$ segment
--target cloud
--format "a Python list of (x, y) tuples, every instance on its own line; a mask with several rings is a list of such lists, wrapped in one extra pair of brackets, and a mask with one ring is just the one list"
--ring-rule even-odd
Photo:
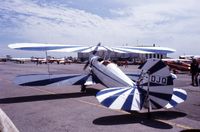
[[(122, 45), (127, 43), (131, 45), (135, 46), (138, 39), (139, 44), (144, 44), (151, 45), (155, 43), (161, 46), (165, 46), (177, 49), (177, 54), (185, 53), (184, 49), (179, 51), (179, 47), (184, 46), (187, 48), (191, 48), (191, 43), (196, 44), (200, 42), (200, 30), (199, 26), (200, 20), (200, 10), (198, 6), (200, 3), (196, 0), (170, 0), (165, 2), (156, 0), (143, 1), (127, 0), (122, 1), (118, 0), (112, 0), (106, 5), (104, 0), (95, 5), (94, 1), (84, 1), (84, 7), (80, 7), (82, 0), (71, 1), (66, 3), (63, 1), (61, 3), (53, 1), (37, 1), (9, 0), (5, 1), (0, 1), (0, 30), (1, 28), (0, 36), (1, 42), (5, 36), (13, 36), (13, 41), (37, 42), (56, 43), (63, 43), (93, 45), (99, 42), (101, 42), (107, 45)], [(196, 48), (200, 50), (200, 46)], [(106, 16), (105, 13), (109, 13)]]

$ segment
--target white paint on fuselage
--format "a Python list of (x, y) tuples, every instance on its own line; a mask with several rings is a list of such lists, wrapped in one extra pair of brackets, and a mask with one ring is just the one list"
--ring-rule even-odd
[(102, 83), (108, 87), (126, 87), (128, 86), (133, 87), (135, 84), (132, 80), (119, 69), (115, 64), (111, 63), (110, 63), (106, 65), (102, 64), (104, 62), (102, 61), (100, 62), (96, 60), (98, 59), (94, 57), (91, 62), (92, 63), (91, 68), (93, 69), (91, 69), (94, 74), (102, 81)]

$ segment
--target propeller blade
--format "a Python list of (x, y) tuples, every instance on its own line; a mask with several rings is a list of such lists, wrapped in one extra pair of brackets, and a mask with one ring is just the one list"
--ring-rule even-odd
[[(101, 42), (100, 44), (99, 42), (93, 51), (92, 54), (95, 55), (97, 53), (99, 45), (100, 46), (101, 46)], [(90, 59), (89, 61), (87, 61), (83, 69), (84, 70), (87, 68), (90, 63)]]
[(83, 69), (84, 70), (88, 67), (89, 63), (89, 61), (87, 61)]
[(99, 45), (100, 47), (101, 45), (101, 43), (98, 43), (94, 50), (92, 54), (95, 55), (97, 53)]

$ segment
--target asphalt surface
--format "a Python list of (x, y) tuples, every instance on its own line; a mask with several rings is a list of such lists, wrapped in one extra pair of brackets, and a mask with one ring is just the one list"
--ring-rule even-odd
[[(180, 104), (175, 108), (167, 110), (162, 109), (157, 111), (152, 111), (151, 115), (151, 119), (147, 119), (147, 110), (143, 110), (139, 112), (133, 112), (129, 113), (124, 111), (115, 111), (104, 107), (99, 104), (95, 97), (96, 94), (99, 90), (105, 88), (101, 85), (98, 85), (87, 88), (87, 93), (80, 93), (80, 86), (65, 86), (55, 87), (51, 86), (39, 87), (27, 87), (17, 86), (14, 82), (15, 77), (22, 74), (43, 73), (47, 73), (47, 65), (23, 64), (17, 64), (9, 62), (4, 63), (0, 63), (0, 106), (21, 132), (95, 132), (105, 132), (109, 131), (120, 132), (141, 132), (145, 131), (152, 132), (168, 131), (173, 132), (200, 129), (200, 87), (194, 87), (190, 85), (190, 74), (177, 74), (178, 78), (175, 82), (175, 87), (185, 89), (189, 95), (185, 103)], [(53, 64), (50, 67), (50, 73), (83, 73), (88, 71), (83, 71), (83, 65), (81, 64), (61, 65)], [(137, 71), (137, 66), (128, 66), (128, 68), (121, 67), (124, 72), (133, 72)]]

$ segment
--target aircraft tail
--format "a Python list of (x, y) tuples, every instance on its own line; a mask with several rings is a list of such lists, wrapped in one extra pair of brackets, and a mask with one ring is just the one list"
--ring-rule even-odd
[(141, 68), (141, 75), (138, 81), (138, 86), (141, 92), (149, 98), (151, 105), (152, 109), (159, 109), (165, 107), (171, 99), (172, 98), (173, 90), (173, 78), (169, 70), (169, 69), (165, 63), (159, 59), (150, 59), (146, 61), (146, 62)]
[(177, 89), (173, 87), (173, 80), (174, 80), (167, 66), (161, 60), (155, 59), (150, 59), (152, 60), (147, 60), (147, 62), (141, 67), (141, 71), (142, 71), (138, 80), (137, 81), (137, 85), (132, 87), (122, 87), (110, 88), (104, 89), (97, 93), (97, 98), (100, 103), (105, 106), (112, 109), (118, 109), (127, 111), (140, 110), (144, 107), (151, 107), (152, 109), (169, 108), (175, 107), (177, 104), (185, 101), (187, 97), (187, 93), (183, 90), (181, 89)]

